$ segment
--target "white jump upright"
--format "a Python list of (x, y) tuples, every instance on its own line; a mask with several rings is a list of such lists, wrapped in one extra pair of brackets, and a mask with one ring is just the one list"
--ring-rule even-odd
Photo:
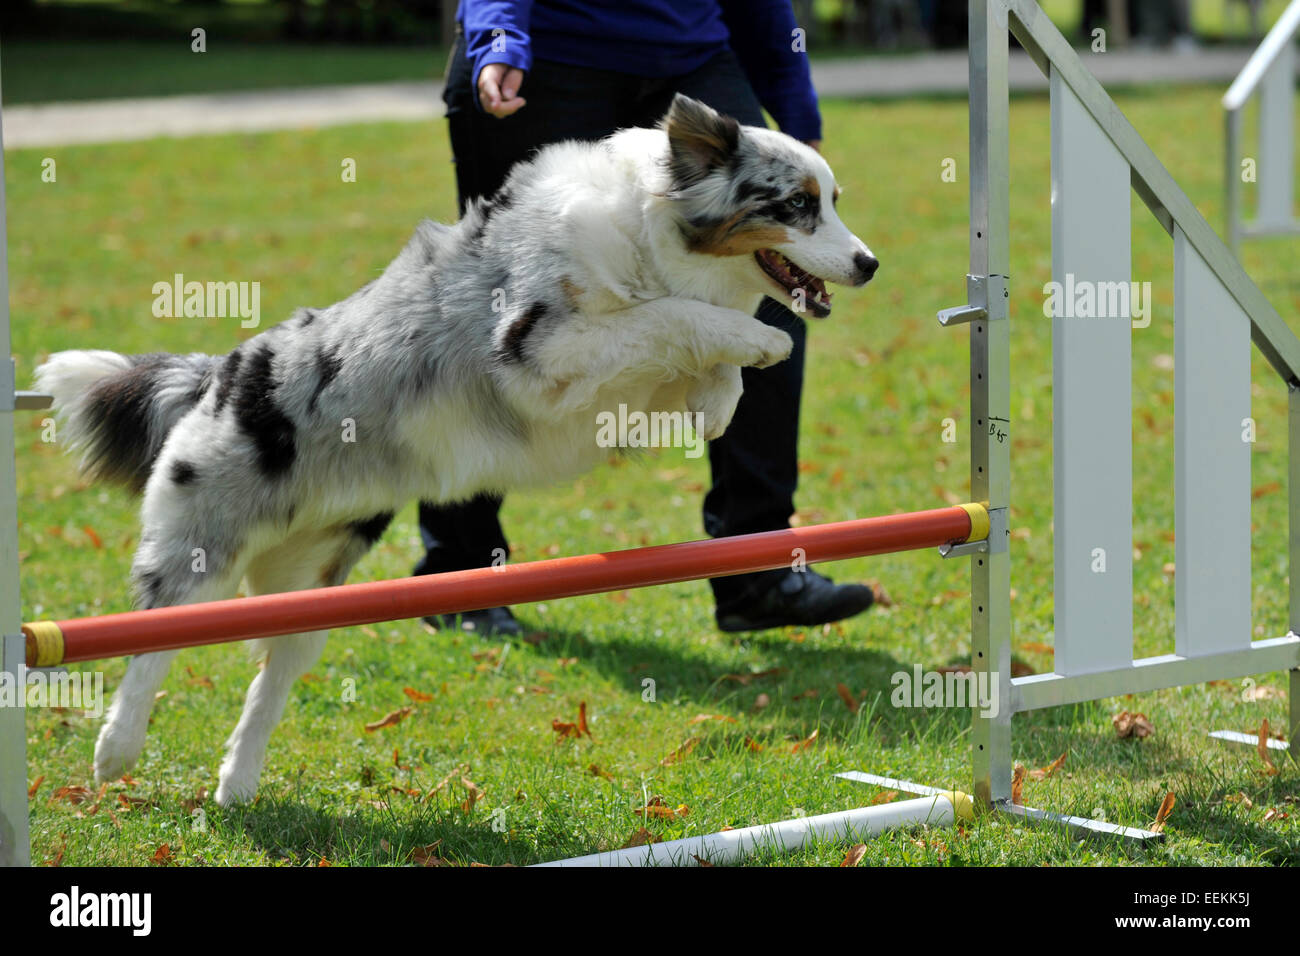
[[(1296, 38), (1300, 31), (1300, 0), (1292, 0), (1221, 99), (1225, 114), (1225, 196), (1228, 245), (1238, 255), (1241, 238), (1300, 234), (1300, 221), (1294, 216), (1295, 152), (1294, 112), (1296, 101)], [(1257, 148), (1252, 156), (1242, 156), (1244, 109), (1257, 91), (1259, 95)], [(1255, 183), (1255, 219), (1246, 223), (1242, 199), (1244, 182)], [(1253, 177), (1244, 181), (1243, 161), (1251, 161)]]
[[(1057, 71), (1050, 73), (1052, 273), (1058, 292), (1052, 323), (1054, 491), (1054, 596), (1057, 673), (1073, 675), (1109, 669), (1131, 660), (1133, 644), (1132, 577), (1131, 317), (1128, 292), (1131, 277), (1129, 165)], [(1076, 296), (1076, 290), (1092, 290), (1091, 296)]]
[[(1026, 0), (970, 0), (971, 272), (966, 278), (969, 304), (939, 312), (941, 325), (971, 324), (972, 499), (988, 494), (989, 554), (972, 554), (972, 669), (1005, 690), (1010, 704), (999, 717), (973, 716), (973, 793), (993, 807), (1029, 821), (1062, 824), (1080, 833), (1157, 840), (1152, 832), (1011, 805), (1012, 713), (1284, 669), (1290, 672), (1290, 739), (1300, 733), (1300, 343), (1036, 3)], [(1007, 34), (1013, 34), (1049, 79), (1051, 106), (1053, 282), (1061, 299), (1053, 313), (1055, 660), (1053, 673), (1009, 678), (1012, 638), (1007, 529), (1012, 423), (1005, 412), (1008, 383), (1009, 185)], [(1174, 269), (1176, 605), (1173, 655), (1133, 658), (1131, 341), (1152, 318), (1135, 321), (1130, 255), (1130, 189), (1136, 192), (1171, 238)], [(1289, 390), (1290, 617), (1287, 634), (1253, 642), (1251, 615), (1250, 361), (1252, 340)], [(893, 780), (893, 788), (925, 793), (928, 788)], [(881, 786), (883, 778), (853, 774), (849, 778)], [(1225, 740), (1244, 740), (1248, 735), (1215, 732)], [(1300, 19), (1300, 0), (1285, 15)]]
[(1249, 318), (1178, 225), (1174, 228), (1175, 319), (1174, 324), (1175, 392), (1175, 652), (1183, 658), (1247, 651), (1251, 645), (1251, 394), (1251, 327)]

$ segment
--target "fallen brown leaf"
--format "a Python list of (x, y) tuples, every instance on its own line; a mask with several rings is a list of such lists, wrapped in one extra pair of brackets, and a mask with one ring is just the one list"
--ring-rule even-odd
[(900, 791), (891, 789), (883, 791), (875, 796), (871, 801), (871, 805), (880, 805), (892, 802), (900, 795)]
[(1012, 788), (1012, 803), (1016, 805), (1023, 805), (1022, 793), (1024, 780), (1026, 775), (1026, 768), (1018, 762), (1016, 762), (1013, 769)]
[(364, 729), (367, 733), (371, 733), (387, 727), (394, 726), (402, 721), (413, 712), (414, 708), (411, 706), (406, 706), (396, 710), (392, 711), (379, 720), (364, 725)]
[(811, 749), (815, 743), (820, 730), (815, 729), (807, 738), (793, 745), (790, 753), (798, 753), (804, 750)]
[(1144, 713), (1134, 713), (1126, 710), (1112, 717), (1112, 723), (1119, 738), (1144, 738), (1150, 736), (1154, 733), (1154, 727)]
[(60, 834), (60, 845), (54, 857), (43, 861), (42, 865), (52, 867), (60, 867), (66, 850), (67, 834), (62, 832)]
[(709, 721), (718, 720), (733, 723), (737, 722), (736, 718), (724, 715), (700, 713), (687, 722), (689, 726)]
[(404, 687), (403, 692), (408, 698), (415, 702), (427, 702), (433, 700), (433, 695), (431, 694), (419, 691), (411, 687)]
[(1270, 777), (1276, 775), (1280, 772), (1274, 764), (1270, 754), (1268, 745), (1269, 737), (1269, 720), (1265, 718), (1260, 727), (1257, 745), (1257, 751), (1265, 766), (1263, 772)]
[(47, 805), (52, 805), (57, 802), (64, 801), (77, 805), (89, 799), (94, 793), (87, 788), (79, 785), (58, 787), (50, 797)]
[(1176, 801), (1174, 792), (1168, 792), (1162, 801), (1155, 820), (1148, 829), (1154, 832), (1163, 832), (1166, 823), (1175, 806)]
[(636, 815), (640, 815), (647, 819), (652, 817), (666, 819), (689, 816), (689, 809), (684, 805), (673, 808), (663, 804), (656, 798), (644, 807), (633, 811)]
[(624, 849), (631, 848), (660, 842), (660, 838), (649, 831), (644, 827), (639, 827), (620, 848)]
[(440, 846), (442, 841), (438, 840), (433, 843), (425, 846), (414, 848), (411, 853), (412, 861), (424, 867), (432, 867), (451, 866), (449, 862), (437, 855), (436, 851)]
[(859, 704), (847, 686), (842, 682), (837, 684), (837, 692), (841, 699), (852, 714), (857, 714), (859, 710)]
[(1047, 766), (1043, 768), (1030, 771), (1028, 775), (1031, 779), (1038, 781), (1045, 779), (1053, 775), (1065, 762), (1068, 754), (1064, 751), (1057, 759)]
[(660, 766), (670, 766), (679, 762), (689, 755), (700, 743), (701, 738), (697, 737), (690, 737), (669, 754), (660, 761)]
[(471, 780), (463, 775), (460, 782), (467, 792), (466, 800), (462, 802), (461, 807), (462, 812), (466, 814), (470, 813), (474, 805), (484, 796), (484, 792)]
[(841, 868), (857, 866), (866, 853), (867, 849), (866, 844), (859, 843), (850, 847), (840, 865)]

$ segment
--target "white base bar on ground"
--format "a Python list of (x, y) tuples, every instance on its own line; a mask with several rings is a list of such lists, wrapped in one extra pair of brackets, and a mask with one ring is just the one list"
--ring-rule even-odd
[[(1209, 737), (1223, 742), (1244, 745), (1254, 747), (1258, 747), (1258, 735), (1226, 730), (1209, 732)], [(1269, 737), (1265, 745), (1270, 749), (1285, 751), (1290, 749), (1288, 742)]]
[(693, 866), (702, 861), (715, 864), (736, 861), (757, 850), (769, 849), (788, 853), (816, 840), (862, 840), (874, 837), (891, 828), (919, 824), (950, 826), (958, 817), (969, 819), (972, 813), (971, 799), (964, 792), (951, 792), (888, 804), (794, 819), (694, 837), (549, 862), (537, 865), (554, 867)]

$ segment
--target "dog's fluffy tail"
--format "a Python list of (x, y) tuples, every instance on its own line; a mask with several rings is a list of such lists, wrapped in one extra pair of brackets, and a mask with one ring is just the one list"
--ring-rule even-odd
[(186, 412), (197, 404), (209, 384), (217, 358), (205, 354), (175, 355), (163, 353), (129, 356), (102, 350), (78, 350), (55, 353), (35, 371), (35, 384), (39, 390), (53, 395), (55, 411), (63, 417), (62, 443), (67, 450), (81, 452), (81, 470), (92, 479), (121, 484), (136, 492), (141, 491), (169, 432)]

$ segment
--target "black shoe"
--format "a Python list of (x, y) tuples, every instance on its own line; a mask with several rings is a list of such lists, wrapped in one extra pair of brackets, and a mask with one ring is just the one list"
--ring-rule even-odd
[(494, 607), (485, 609), (454, 614), (447, 614), (425, 617), (424, 621), (435, 628), (440, 629), (458, 630), (483, 636), (514, 636), (522, 633), (523, 629), (508, 607)]
[(828, 578), (810, 570), (798, 572), (791, 570), (776, 580), (763, 580), (755, 590), (732, 602), (730, 607), (717, 609), (716, 616), (718, 627), (725, 632), (751, 631), (786, 626), (814, 626), (847, 618), (867, 610), (874, 601), (874, 594), (870, 587), (859, 584), (836, 585)]

